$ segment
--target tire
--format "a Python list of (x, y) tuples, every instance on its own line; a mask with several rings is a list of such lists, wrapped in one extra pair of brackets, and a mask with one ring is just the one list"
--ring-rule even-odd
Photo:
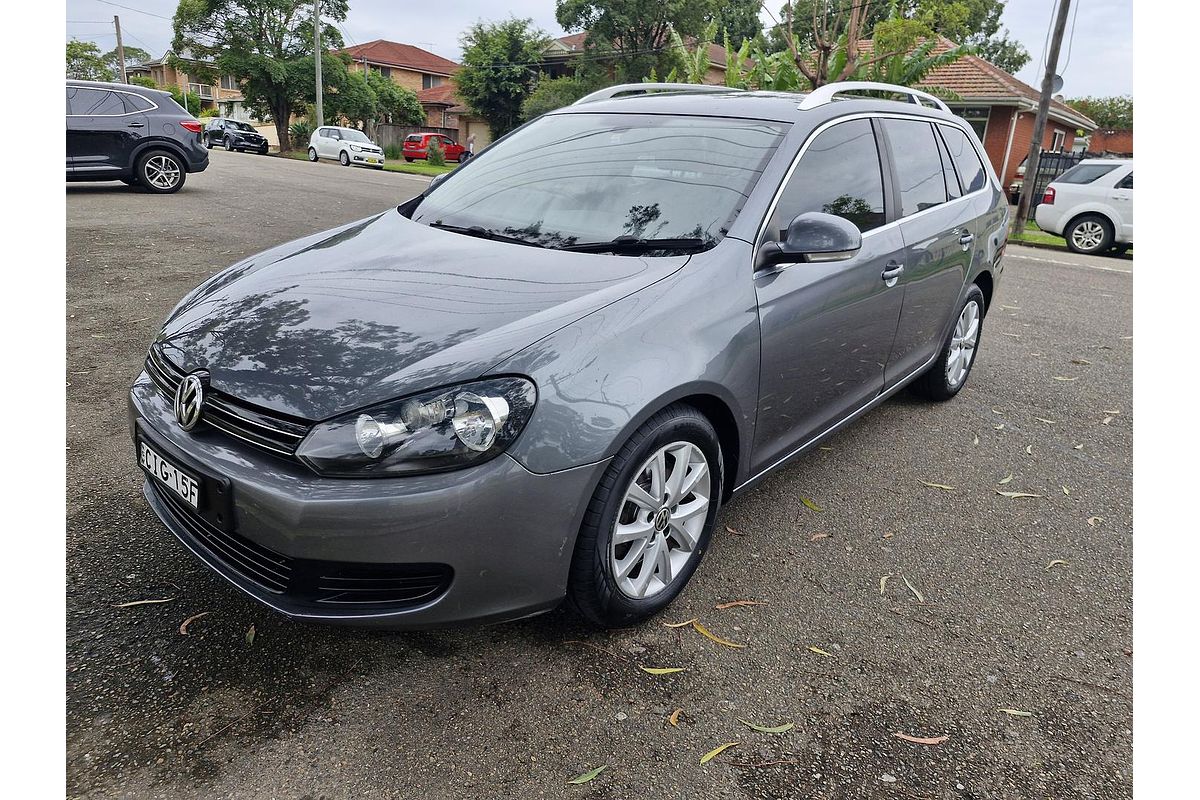
[(225, 137), (223, 141), (224, 148), (229, 152), (233, 152), (235, 149), (231, 137)]
[(350, 167), (350, 159), (347, 152), (343, 150), (339, 156), (339, 161), (343, 167)]
[(308, 158), (310, 162), (318, 162), (319, 158), (317, 151), (312, 146), (308, 150)]
[(1078, 217), (1069, 223), (1063, 234), (1069, 249), (1073, 252), (1084, 254), (1101, 254), (1107, 251), (1112, 245), (1114, 237), (1113, 227), (1107, 218), (1097, 214), (1086, 214)]
[(213, 145), (209, 136), (207, 132), (203, 136), (203, 143), (206, 149), (212, 150)]
[[(951, 329), (935, 361), (912, 385), (914, 393), (927, 400), (939, 402), (953, 398), (967, 382), (981, 341), (983, 324), (986, 308), (983, 292), (973, 283), (966, 296), (957, 308), (954, 325)], [(974, 324), (965, 331), (959, 330), (969, 316), (968, 309), (974, 305)]]
[(260, 155), (267, 155), (269, 150), (269, 146), (265, 145), (255, 151)]
[(167, 150), (155, 149), (148, 151), (139, 157), (136, 164), (135, 173), (138, 183), (149, 192), (164, 194), (174, 193), (182, 187), (186, 179), (186, 166), (180, 157)]
[(405, 161), (409, 163), (411, 163), (415, 160), (411, 157), (405, 157)]
[[(607, 467), (589, 503), (575, 547), (567, 590), (568, 601), (581, 615), (602, 628), (636, 625), (663, 610), (681, 591), (695, 571), (709, 543), (719, 508), (724, 477), (722, 456), (717, 434), (709, 420), (691, 406), (675, 404), (654, 415), (631, 436)], [(689, 458), (681, 479), (696, 480), (695, 487), (674, 502), (661, 500), (662, 490), (678, 469), (684, 452)], [(682, 507), (692, 509), (685, 526), (678, 517), (672, 521), (669, 511)], [(642, 487), (641, 495), (649, 505), (638, 505), (627, 497), (636, 483)], [(629, 540), (613, 544), (619, 522)], [(658, 462), (663, 478), (652, 478), (652, 462)], [(670, 568), (669, 578), (662, 580), (663, 564)], [(636, 528), (645, 525), (645, 536), (638, 538)], [(647, 563), (647, 555), (652, 547), (654, 563)], [(666, 548), (663, 562), (656, 558)], [(696, 472), (703, 463), (704, 473)]]

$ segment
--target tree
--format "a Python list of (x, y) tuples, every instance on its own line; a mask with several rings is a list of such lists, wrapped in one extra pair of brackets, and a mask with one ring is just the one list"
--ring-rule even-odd
[(177, 84), (172, 84), (162, 88), (170, 93), (175, 102), (176, 102), (190, 113), (196, 114), (198, 116), (201, 110), (201, 98), (196, 92), (187, 92), (186, 96)]
[(727, 33), (730, 42), (735, 49), (740, 48), (745, 41), (754, 39), (763, 33), (762, 25), (759, 14), (762, 3), (758, 0), (724, 0), (713, 9), (710, 20), (716, 22), (718, 35), (723, 37)]
[(501, 22), (477, 22), (461, 35), (462, 65), (455, 77), (459, 95), (472, 111), (487, 121), (493, 137), (498, 138), (518, 126), (522, 119), (522, 105), (532, 92), (538, 77), (536, 68), (549, 41), (545, 33), (533, 26), (532, 19), (511, 18)]
[(1029, 52), (1019, 42), (1009, 39), (1009, 33), (1006, 28), (1002, 34), (986, 39), (976, 45), (978, 55), (1008, 73), (1014, 74), (1024, 67), (1031, 59)]
[[(148, 61), (151, 57), (150, 53), (140, 48), (131, 46), (124, 46), (123, 49), (126, 67)], [(115, 76), (119, 76), (121, 72), (121, 65), (117, 50), (115, 47), (103, 55), (104, 60)]]
[(1133, 103), (1132, 96), (1124, 96), (1096, 97), (1084, 97), (1067, 100), (1068, 105), (1092, 119), (1102, 129), (1128, 130), (1133, 128)]
[(586, 31), (588, 53), (610, 55), (619, 81), (637, 81), (648, 75), (652, 68), (662, 71), (669, 65), (661, 59), (669, 45), (669, 34), (672, 29), (685, 39), (699, 36), (714, 15), (716, 0), (556, 0), (556, 18), (566, 31)]
[(66, 77), (70, 79), (82, 80), (109, 81), (113, 80), (113, 74), (101, 54), (100, 49), (95, 43), (77, 40), (73, 40), (66, 43)]
[(424, 124), (426, 117), (425, 111), (414, 92), (399, 85), (377, 72), (370, 72), (367, 78), (368, 86), (375, 95), (377, 104), (375, 122), (384, 122), (400, 125), (419, 125)]
[(522, 105), (522, 119), (529, 120), (571, 104), (598, 87), (581, 76), (568, 76), (552, 79), (543, 75)]
[[(288, 127), (293, 109), (314, 94), (313, 31), (314, 25), (312, 0), (180, 0), (173, 22), (174, 35), (172, 46), (175, 53), (188, 55), (187, 59), (179, 58), (189, 72), (211, 82), (219, 74), (235, 75), (243, 79), (242, 91), (248, 106), (259, 116), (273, 120), (281, 146), (289, 144)], [(349, 0), (325, 0), (321, 4), (322, 42), (335, 49), (343, 46), (343, 40), (335, 23), (345, 20)], [(324, 54), (321, 66), (336, 69), (333, 62), (341, 62), (335, 56)], [(215, 70), (205, 64), (215, 62)]]

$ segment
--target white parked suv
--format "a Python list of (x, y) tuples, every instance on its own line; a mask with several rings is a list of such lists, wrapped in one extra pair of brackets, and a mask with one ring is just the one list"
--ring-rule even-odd
[(383, 169), (385, 162), (384, 151), (380, 146), (370, 140), (362, 131), (352, 128), (333, 126), (321, 126), (312, 133), (308, 153), (309, 160), (315, 162), (322, 158), (336, 159), (344, 166), (358, 165), (371, 166), (377, 169)]
[(1123, 254), (1132, 244), (1133, 217), (1132, 213), (1133, 159), (1086, 159), (1065, 172), (1049, 184), (1035, 212), (1035, 222), (1043, 231), (1064, 237), (1069, 248), (1076, 253), (1102, 254), (1112, 250)]

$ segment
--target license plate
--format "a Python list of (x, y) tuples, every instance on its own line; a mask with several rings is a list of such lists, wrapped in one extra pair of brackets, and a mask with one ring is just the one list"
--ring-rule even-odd
[(372, 163), (379, 163), (382, 159), (371, 157), (367, 159)]
[(139, 458), (141, 466), (161, 484), (172, 491), (195, 509), (199, 509), (199, 483), (197, 479), (186, 473), (162, 456), (141, 440)]

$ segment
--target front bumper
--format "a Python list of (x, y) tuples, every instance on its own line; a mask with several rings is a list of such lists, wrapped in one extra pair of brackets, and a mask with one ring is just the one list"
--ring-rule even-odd
[(385, 155), (381, 153), (359, 152), (348, 151), (353, 163), (364, 164), (368, 164), (374, 166), (382, 166), (385, 162)]
[[(299, 464), (271, 456), (201, 425), (188, 434), (175, 424), (170, 404), (143, 372), (132, 387), (129, 400), (130, 431), (186, 470), (221, 482), (233, 496), (230, 543), (212, 542), (196, 516), (182, 515), (148, 477), (144, 494), (164, 524), (203, 562), (250, 596), (291, 617), (402, 629), (437, 627), (468, 621), (504, 621), (554, 608), (563, 598), (576, 537), (587, 504), (606, 463), (593, 464), (544, 475), (532, 473), (506, 454), (472, 468), (446, 473), (390, 479), (357, 480), (321, 478)], [(274, 588), (254, 579), (254, 571), (239, 568), (240, 553), (253, 555), (261, 551), (297, 566), (295, 574), (346, 574), (344, 569), (363, 568), (410, 570), (431, 565), (446, 567), (450, 578), (429, 599), (407, 606), (315, 602), (310, 591), (286, 580)]]

